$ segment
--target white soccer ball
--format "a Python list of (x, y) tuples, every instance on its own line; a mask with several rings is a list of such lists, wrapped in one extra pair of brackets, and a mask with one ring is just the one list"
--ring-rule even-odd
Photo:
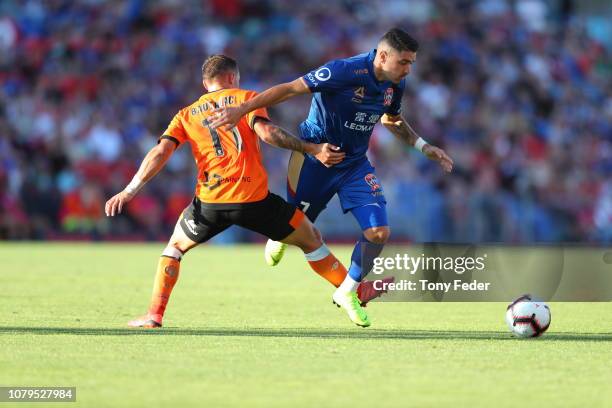
[(550, 308), (544, 302), (536, 300), (530, 295), (523, 295), (510, 304), (507, 308), (506, 315), (506, 322), (511, 332), (516, 336), (524, 338), (541, 336), (549, 327), (551, 320)]

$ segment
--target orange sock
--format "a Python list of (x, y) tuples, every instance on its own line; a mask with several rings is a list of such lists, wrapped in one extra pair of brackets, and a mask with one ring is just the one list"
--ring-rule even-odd
[(179, 276), (180, 262), (178, 259), (166, 256), (162, 256), (159, 261), (156, 274), (149, 312), (150, 315), (156, 314), (162, 317), (165, 311), (168, 300)]
[(305, 255), (306, 259), (313, 270), (336, 287), (338, 287), (344, 280), (347, 274), (347, 271), (343, 264), (333, 255), (325, 245), (322, 245), (321, 247), (314, 251)]

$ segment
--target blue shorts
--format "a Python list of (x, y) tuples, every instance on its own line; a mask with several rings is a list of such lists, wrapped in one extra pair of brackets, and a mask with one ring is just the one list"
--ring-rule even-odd
[[(338, 169), (334, 167), (327, 168), (313, 157), (294, 152), (291, 157), (289, 163), (287, 183), (287, 202), (299, 206), (313, 223), (334, 195), (338, 194), (343, 212), (345, 213), (361, 207), (377, 204), (369, 208), (376, 211), (375, 216), (365, 217), (355, 215), (363, 229), (376, 226), (388, 226), (385, 208), (386, 201), (383, 192), (382, 186), (376, 176), (374, 168), (367, 159), (348, 168)], [(362, 218), (368, 220), (362, 222)]]

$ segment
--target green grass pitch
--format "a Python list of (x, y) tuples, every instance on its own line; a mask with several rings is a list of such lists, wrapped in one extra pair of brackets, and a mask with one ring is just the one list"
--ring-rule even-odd
[[(504, 324), (505, 303), (372, 303), (368, 308), (374, 326), (364, 329), (352, 325), (346, 316), (331, 304), (332, 288), (310, 270), (299, 252), (292, 248), (278, 267), (269, 269), (263, 261), (263, 246), (201, 246), (183, 258), (180, 278), (170, 302), (162, 331), (127, 329), (124, 323), (147, 309), (155, 268), (163, 244), (24, 244), (0, 243), (0, 386), (77, 386), (77, 403), (53, 403), (52, 407), (216, 407), (411, 406), (486, 407), (547, 406), (604, 407), (612, 402), (612, 303), (552, 303), (552, 326), (542, 339), (520, 340), (511, 337)], [(350, 256), (350, 247), (333, 247), (344, 261)]]

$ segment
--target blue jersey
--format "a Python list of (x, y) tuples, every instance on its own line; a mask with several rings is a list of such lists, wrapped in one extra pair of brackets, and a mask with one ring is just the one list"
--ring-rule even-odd
[(330, 61), (321, 67), (308, 73), (302, 77), (313, 94), (310, 111), (307, 119), (300, 126), (301, 138), (314, 143), (330, 143), (339, 147), (347, 154), (343, 162), (333, 167), (346, 168), (366, 160), (366, 153), (371, 135), (375, 125), (383, 114), (396, 115), (400, 113), (402, 96), (405, 86), (405, 79), (398, 84), (389, 81), (379, 82), (374, 75), (373, 61), (376, 54), (375, 49), (370, 52), (344, 59)]

